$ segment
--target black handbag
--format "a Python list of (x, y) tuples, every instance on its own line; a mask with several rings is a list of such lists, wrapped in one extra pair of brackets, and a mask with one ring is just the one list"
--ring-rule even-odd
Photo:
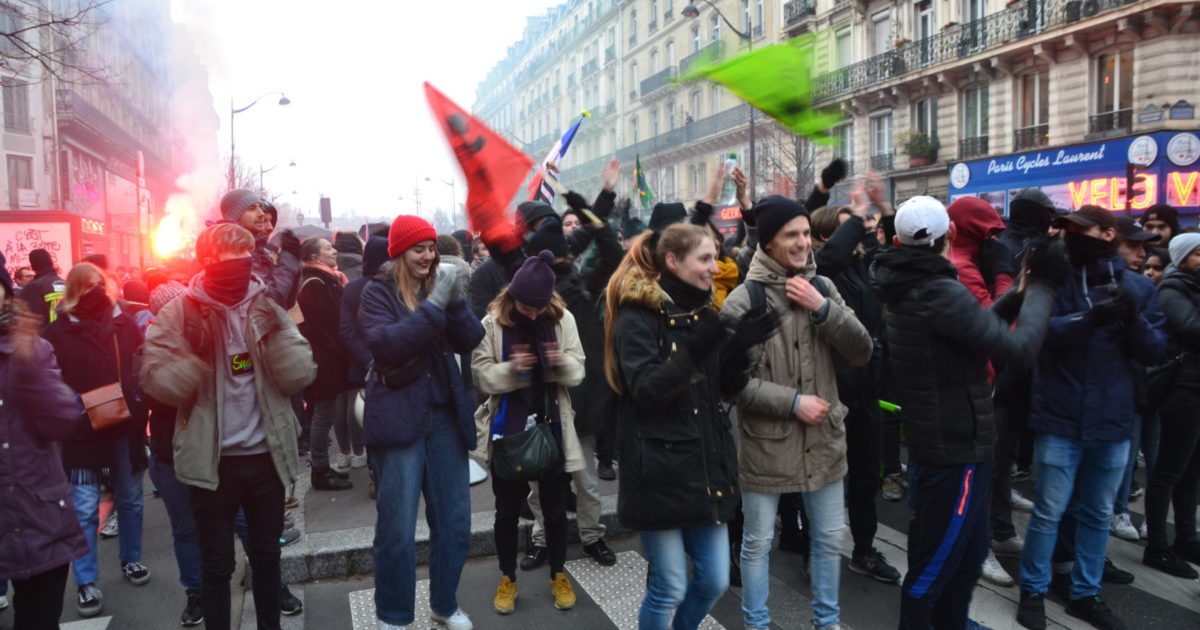
[(1147, 400), (1146, 415), (1156, 414), (1164, 402), (1171, 387), (1174, 383), (1179, 370), (1187, 358), (1187, 353), (1181, 353), (1162, 364), (1147, 369), (1146, 376), (1146, 396)]
[(381, 382), (386, 386), (392, 389), (402, 389), (419, 379), (426, 371), (428, 364), (428, 355), (422, 352), (415, 354), (404, 362), (398, 364), (376, 361), (375, 370)]
[[(512, 481), (530, 481), (552, 476), (560, 473), (563, 467), (564, 455), (554, 434), (552, 424), (548, 418), (542, 418), (532, 427), (516, 434), (500, 438), (492, 442), (492, 463), (493, 473), (500, 479)], [(498, 415), (506, 413), (507, 396), (502, 404)]]

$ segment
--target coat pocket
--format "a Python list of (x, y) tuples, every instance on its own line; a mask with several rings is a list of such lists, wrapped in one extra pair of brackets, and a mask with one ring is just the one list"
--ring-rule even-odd
[(33, 493), (37, 501), (33, 511), (32, 529), (36, 529), (45, 540), (52, 541), (68, 537), (75, 533), (79, 528), (71, 498), (71, 486), (65, 482), (48, 487), (35, 489)]
[(766, 440), (782, 440), (788, 438), (794, 433), (798, 420), (794, 418), (785, 419), (756, 417), (752, 414), (745, 414), (740, 420), (740, 425), (745, 436), (752, 438)]

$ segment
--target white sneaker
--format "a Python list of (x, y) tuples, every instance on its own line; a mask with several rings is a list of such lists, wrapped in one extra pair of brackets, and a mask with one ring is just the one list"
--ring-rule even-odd
[(9, 601), (6, 595), (0, 595), (0, 610), (3, 610), (9, 607)]
[(474, 627), (470, 619), (464, 611), (460, 608), (448, 617), (444, 617), (435, 613), (431, 615), (431, 619), (438, 624), (446, 626), (450, 630), (473, 630)]
[(114, 507), (99, 534), (103, 538), (108, 538), (117, 537), (119, 534), (118, 513)]
[(1015, 510), (1025, 512), (1031, 512), (1034, 506), (1034, 503), (1025, 497), (1017, 490), (1013, 489), (1010, 496), (1010, 506)]
[(1001, 586), (1007, 587), (1014, 585), (1014, 580), (997, 560), (995, 554), (989, 551), (989, 555), (983, 564), (982, 571), (982, 578), (989, 582)]
[(1147, 524), (1145, 519), (1138, 529), (1139, 536), (1140, 534), (1141, 539), (1148, 539)]
[(351, 467), (351, 456), (347, 454), (338, 453), (335, 461), (331, 463), (331, 467), (338, 472), (347, 472)]
[(1114, 514), (1112, 518), (1111, 533), (1115, 536), (1124, 540), (1135, 541), (1140, 540), (1141, 537), (1138, 530), (1132, 524), (1129, 513)]
[(387, 623), (382, 620), (377, 620), (377, 630), (408, 630), (408, 626), (399, 626)]
[(992, 541), (991, 546), (992, 552), (996, 555), (1010, 557), (1020, 557), (1023, 551), (1024, 541), (1020, 535), (1016, 533), (1013, 537), (1003, 541)]
[(360, 455), (351, 455), (351, 464), (352, 468), (359, 469), (366, 467), (367, 463), (367, 456), (364, 451), (364, 453)]

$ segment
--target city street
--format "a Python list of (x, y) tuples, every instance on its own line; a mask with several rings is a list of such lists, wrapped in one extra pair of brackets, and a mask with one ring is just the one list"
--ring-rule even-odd
[[(469, 560), (459, 588), (460, 603), (481, 630), (573, 628), (634, 630), (645, 581), (645, 565), (637, 538), (629, 535), (609, 540), (620, 559), (616, 567), (602, 567), (583, 554), (577, 542), (569, 548), (567, 569), (577, 590), (578, 604), (572, 612), (554, 610), (548, 587), (548, 569), (518, 573), (520, 596), (516, 613), (503, 618), (490, 608), (499, 572), (493, 555)], [(147, 484), (143, 562), (154, 572), (150, 583), (139, 588), (126, 583), (117, 572), (117, 539), (101, 539), (100, 587), (104, 593), (104, 612), (95, 619), (81, 620), (74, 610), (74, 583), (69, 584), (62, 621), (64, 630), (168, 630), (180, 627), (178, 619), (184, 602), (171, 548), (169, 523), (160, 501), (152, 497)], [(1109, 554), (1116, 565), (1137, 575), (1134, 584), (1127, 586), (1106, 585), (1103, 596), (1131, 628), (1200, 628), (1200, 583), (1171, 577), (1141, 565), (1142, 545), (1110, 537)], [(292, 591), (306, 603), (303, 615), (284, 618), (284, 629), (359, 630), (374, 629), (373, 582), (370, 575), (292, 585)], [(887, 630), (895, 627), (899, 601), (898, 588), (852, 573), (843, 566), (841, 588), (842, 619), (854, 630)], [(800, 556), (775, 550), (771, 557), (772, 589), (770, 603), (775, 629), (809, 628), (809, 589)], [(321, 530), (342, 521), (345, 531), (373, 522), (373, 504), (365, 497), (365, 472), (358, 470), (351, 473), (357, 488), (344, 493), (308, 493), (304, 503), (310, 526)], [(981, 582), (975, 593), (971, 617), (997, 630), (1019, 628), (1014, 620), (1018, 588), (1000, 588)], [(876, 546), (903, 572), (906, 518), (904, 504), (878, 500), (881, 521)], [(740, 590), (732, 587), (714, 609), (706, 629), (741, 629)], [(427, 566), (418, 568), (418, 621), (412, 628), (433, 628), (427, 612)], [(1088, 628), (1086, 624), (1066, 615), (1060, 602), (1051, 597), (1046, 609), (1053, 628)], [(490, 509), (490, 490), (487, 483), (473, 487), (474, 510)], [(250, 592), (245, 590), (241, 629), (255, 628)], [(233, 591), (236, 610), (243, 604), (242, 591), (237, 585), (245, 560), (240, 558)], [(11, 629), (11, 611), (0, 612), (0, 629)], [(1142, 500), (1131, 503), (1135, 523), (1141, 523)], [(1015, 575), (1018, 561), (1003, 557), (1003, 565)], [(1018, 530), (1023, 532), (1028, 516), (1017, 511)], [(1015, 484), (1028, 496), (1033, 495), (1030, 482)], [(603, 482), (605, 494), (615, 492), (617, 482)]]

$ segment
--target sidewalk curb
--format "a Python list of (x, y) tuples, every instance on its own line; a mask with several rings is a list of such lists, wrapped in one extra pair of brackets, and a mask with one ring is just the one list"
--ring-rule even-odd
[[(281, 567), (283, 581), (290, 584), (373, 573), (373, 552), (374, 526), (324, 532), (308, 533), (297, 543), (282, 550)], [(468, 558), (493, 555), (495, 551), (494, 528), (494, 511), (472, 513), (471, 522), (471, 538)], [(602, 497), (601, 523), (607, 528), (606, 537), (614, 537), (633, 533), (619, 524), (616, 513), (616, 495)], [(429, 560), (429, 529), (423, 517), (416, 523), (416, 564), (426, 564)], [(532, 521), (521, 520), (519, 526), (521, 539), (527, 543), (531, 535)], [(569, 543), (579, 542), (578, 529), (574, 526), (575, 514), (568, 514), (569, 525)], [(301, 484), (297, 484), (296, 497), (302, 498)], [(297, 526), (302, 526), (302, 516), (297, 521)], [(305, 481), (303, 493), (309, 488)]]

